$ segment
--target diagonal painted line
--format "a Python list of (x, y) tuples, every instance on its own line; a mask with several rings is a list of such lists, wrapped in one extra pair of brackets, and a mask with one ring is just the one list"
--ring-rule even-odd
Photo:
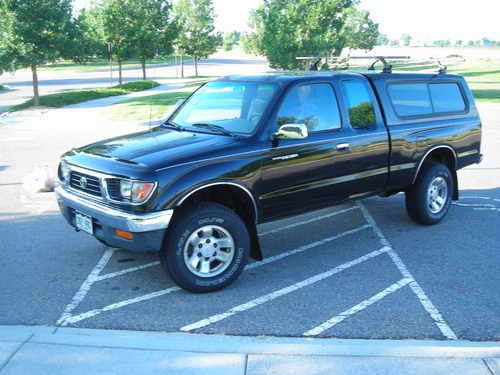
[(347, 269), (361, 263), (373, 258), (388, 251), (387, 247), (382, 248), (371, 252), (363, 256), (333, 268), (327, 271), (315, 275), (299, 282), (283, 288), (236, 306), (223, 313), (217, 314), (205, 319), (200, 320), (191, 324), (182, 327), (180, 331), (190, 331), (204, 327), (227, 318), (240, 312), (242, 312), (271, 301), (275, 299), (316, 283), (330, 277)]
[(305, 220), (296, 222), (285, 226), (270, 230), (259, 233), (259, 236), (264, 236), (288, 229), (294, 228), (295, 227), (304, 225), (335, 216), (354, 210), (359, 209), (359, 207), (355, 206), (351, 207), (345, 209), (322, 215), (318, 216)]
[(387, 296), (395, 292), (410, 283), (413, 280), (408, 278), (404, 278), (369, 298), (333, 317), (321, 324), (309, 330), (304, 333), (305, 336), (315, 336), (320, 334), (353, 315), (365, 309), (371, 305), (381, 300)]
[(295, 254), (303, 252), (315, 247), (326, 244), (330, 242), (351, 234), (353, 234), (363, 230), (371, 227), (370, 225), (366, 224), (359, 227), (338, 234), (321, 240), (316, 241), (312, 243), (290, 250), (280, 253), (274, 256), (269, 257), (257, 262), (251, 263), (246, 266), (245, 269), (246, 270), (257, 268), (262, 266), (282, 259)]
[(397, 253), (395, 252), (390, 243), (384, 235), (373, 217), (366, 208), (362, 202), (357, 201), (362, 213), (366, 220), (372, 227), (375, 233), (383, 246), (387, 246), (389, 249), (387, 252), (396, 266), (402, 274), (404, 278), (408, 278), (412, 280), (409, 285), (412, 290), (417, 297), (424, 308), (429, 314), (431, 318), (445, 337), (451, 340), (457, 340), (457, 336), (445, 321), (438, 309), (434, 305), (421, 287), (411, 274)]
[(155, 266), (160, 265), (160, 261), (156, 261), (152, 262), (137, 266), (110, 273), (102, 275), (97, 276), (95, 279), (96, 282), (99, 281), (112, 278), (123, 275), (129, 273), (137, 271)]
[(82, 320), (90, 318), (100, 314), (103, 312), (115, 310), (129, 305), (148, 300), (162, 296), (181, 289), (178, 287), (172, 287), (137, 297), (125, 300), (105, 306), (105, 307), (98, 309), (91, 310), (81, 314), (72, 316), (66, 318), (62, 325), (73, 324)]
[(66, 306), (62, 314), (56, 323), (57, 326), (61, 325), (71, 316), (71, 312), (77, 307), (78, 307), (89, 291), (92, 285), (96, 280), (100, 273), (104, 268), (111, 258), (115, 250), (111, 248), (107, 248), (101, 258), (82, 284), (79, 289), (73, 297), (71, 302)]
[[(143, 265), (103, 275), (99, 275), (109, 259), (105, 261), (101, 259), (98, 264), (89, 276), (84, 284), (85, 286), (85, 294), (79, 294), (78, 303), (74, 305), (70, 304), (72, 309), (65, 310), (65, 314), (59, 319), (58, 324), (63, 326), (93, 317), (103, 312), (113, 310), (135, 303), (140, 302), (154, 298), (179, 290), (177, 287), (169, 288), (142, 296), (126, 300), (112, 304), (100, 309), (96, 309), (77, 315), (72, 316), (71, 313), (80, 303), (88, 292), (93, 283), (132, 272), (159, 264), (159, 262), (153, 262)], [(350, 234), (356, 233), (365, 229), (370, 228), (370, 225), (366, 224), (360, 227), (340, 233), (334, 236), (302, 246), (298, 248), (270, 257), (258, 262), (252, 263), (246, 266), (245, 270), (256, 268), (282, 259), (287, 257), (327, 243)]]

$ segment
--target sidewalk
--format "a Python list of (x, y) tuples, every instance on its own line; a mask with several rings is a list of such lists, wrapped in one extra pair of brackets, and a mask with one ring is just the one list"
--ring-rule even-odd
[(366, 340), (250, 337), (172, 333), (104, 330), (27, 326), (0, 326), (0, 375), (33, 374), (61, 375), (76, 374), (251, 374), (277, 374), (281, 375), (294, 374), (421, 374), (500, 375), (500, 343), (454, 341)]

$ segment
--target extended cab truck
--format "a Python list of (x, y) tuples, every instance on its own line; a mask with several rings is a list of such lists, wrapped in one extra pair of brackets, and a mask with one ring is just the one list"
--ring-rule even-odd
[(412, 219), (423, 224), (436, 224), (446, 215), (452, 199), (458, 199), (457, 170), (480, 161), (481, 123), (470, 91), (462, 77), (444, 74), (406, 74), (338, 72), (308, 72), (226, 77), (207, 83), (195, 92), (173, 112), (163, 124), (150, 130), (107, 140), (72, 150), (63, 155), (59, 169), (60, 186), (56, 190), (61, 211), (69, 223), (78, 230), (84, 230), (110, 246), (141, 252), (159, 252), (163, 266), (181, 287), (194, 292), (204, 292), (219, 289), (233, 282), (243, 269), (249, 256), (262, 260), (255, 224), (364, 196), (406, 193), (406, 208)]

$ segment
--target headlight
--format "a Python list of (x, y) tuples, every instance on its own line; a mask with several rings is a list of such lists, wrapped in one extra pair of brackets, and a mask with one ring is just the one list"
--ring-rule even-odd
[(149, 196), (154, 188), (155, 184), (151, 182), (143, 182), (124, 180), (120, 180), (120, 193), (122, 198), (126, 200), (130, 201), (134, 203), (140, 203), (146, 200)]
[(60, 164), (60, 168), (59, 169), (60, 171), (59, 176), (62, 182), (67, 183), (69, 183), (70, 178), (70, 174), (71, 170), (69, 166), (66, 161), (62, 160)]

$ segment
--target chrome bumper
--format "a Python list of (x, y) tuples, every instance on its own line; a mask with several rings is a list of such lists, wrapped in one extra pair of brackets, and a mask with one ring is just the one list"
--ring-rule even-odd
[(55, 190), (56, 194), (61, 210), (63, 210), (63, 206), (72, 208), (72, 209), (83, 213), (95, 218), (106, 225), (114, 228), (136, 233), (141, 232), (147, 232), (166, 229), (171, 221), (174, 211), (173, 209), (141, 214), (131, 213), (105, 206), (80, 197), (67, 191), (59, 185)]

